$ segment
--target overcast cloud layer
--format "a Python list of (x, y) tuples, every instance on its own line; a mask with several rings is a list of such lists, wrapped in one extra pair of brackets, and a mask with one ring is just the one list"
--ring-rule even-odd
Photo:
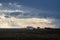
[(32, 8), (21, 4), (14, 2), (16, 3), (12, 3), (11, 2), (7, 3), (0, 3), (0, 28), (23, 28), (27, 26), (31, 26), (35, 27), (35, 28), (39, 26), (40, 27), (42, 28), (47, 27), (56, 28), (60, 28), (60, 16), (59, 12), (46, 10), (36, 9), (38, 8)]

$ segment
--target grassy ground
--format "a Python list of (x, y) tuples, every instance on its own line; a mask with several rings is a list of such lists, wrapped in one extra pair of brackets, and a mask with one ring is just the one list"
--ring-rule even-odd
[(13, 32), (15, 31), (12, 32), (10, 31), (4, 32), (0, 32), (0, 40), (60, 40), (60, 34), (53, 33), (49, 33), (44, 31), (37, 31), (37, 32), (33, 30), (29, 31), (28, 30), (26, 31), (22, 31), (24, 32), (20, 31), (19, 32), (17, 31)]

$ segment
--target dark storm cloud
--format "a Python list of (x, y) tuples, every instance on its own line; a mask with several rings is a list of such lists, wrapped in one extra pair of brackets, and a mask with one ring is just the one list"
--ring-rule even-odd
[(9, 14), (6, 15), (13, 16), (18, 16), (23, 14), (20, 12), (13, 12)]
[(27, 13), (17, 12), (13, 12), (11, 13), (7, 13), (6, 15), (13, 17), (18, 17), (22, 18), (20, 17), (25, 18), (26, 17), (27, 18), (31, 18), (35, 17), (40, 18), (51, 18), (60, 19), (60, 14), (58, 13), (48, 13), (50, 12), (46, 13), (48, 12), (44, 13), (46, 12), (42, 13), (44, 12), (38, 13), (39, 12), (35, 13), (30, 12), (32, 13)]
[[(21, 9), (21, 8), (17, 8), (16, 5), (14, 3), (20, 4), (19, 5), (25, 5), (25, 6), (32, 7), (31, 9), (33, 9), (33, 7), (39, 9), (39, 11), (42, 10), (42, 12), (37, 12), (35, 11), (36, 9), (33, 10), (32, 12), (24, 13), (24, 14), (20, 14), (18, 15), (19, 14), (14, 12), (14, 13), (9, 14), (10, 16), (13, 16), (16, 17), (17, 16), (21, 17), (21, 15), (22, 15), (22, 17), (37, 17), (40, 18), (41, 16), (42, 18), (56, 18), (56, 19), (60, 19), (60, 12), (59, 11), (60, 10), (60, 7), (59, 4), (60, 4), (60, 0), (38, 0), (36, 1), (36, 0), (34, 0), (32, 1), (32, 0), (24, 0), (24, 1), (23, 0), (10, 0), (8, 1), (8, 0), (4, 0), (4, 1), (3, 0), (0, 0), (1, 3), (3, 3), (4, 6), (3, 7), (0, 7), (0, 9), (13, 9), (13, 10), (16, 10), (16, 9)], [(27, 8), (26, 7), (23, 7), (23, 10), (27, 10)], [(8, 5), (11, 2), (12, 5)], [(44, 10), (48, 12), (45, 12), (43, 11)], [(30, 9), (28, 9), (29, 11), (31, 11)], [(50, 11), (49, 13), (48, 11)], [(17, 14), (16, 16), (15, 14)], [(51, 11), (53, 11), (51, 12)], [(13, 14), (11, 15), (11, 14)], [(20, 15), (20, 16), (19, 15)]]

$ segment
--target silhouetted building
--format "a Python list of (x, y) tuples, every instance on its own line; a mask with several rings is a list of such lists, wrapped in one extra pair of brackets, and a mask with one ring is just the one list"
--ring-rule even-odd
[(35, 28), (31, 26), (27, 26), (27, 28), (25, 29), (32, 30)]

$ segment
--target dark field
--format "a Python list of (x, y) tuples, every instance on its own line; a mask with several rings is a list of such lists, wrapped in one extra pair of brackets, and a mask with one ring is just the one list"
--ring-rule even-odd
[(60, 29), (35, 29), (31, 30), (25, 29), (0, 29), (0, 40), (60, 40)]

